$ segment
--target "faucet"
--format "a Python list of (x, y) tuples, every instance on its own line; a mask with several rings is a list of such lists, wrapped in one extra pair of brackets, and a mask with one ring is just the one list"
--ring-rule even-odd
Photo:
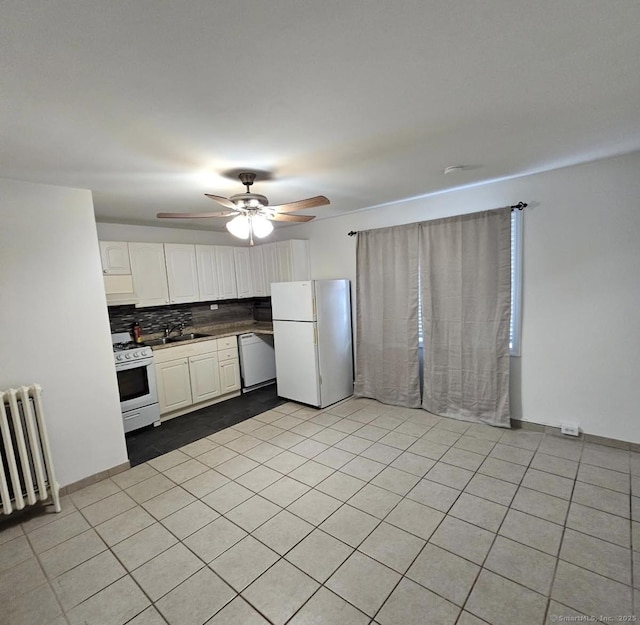
[(164, 328), (164, 338), (168, 338), (172, 332), (176, 329), (180, 330), (179, 331), (179, 335), (183, 335), (182, 334), (184, 327), (184, 323), (180, 322), (182, 323), (177, 324), (170, 328), (168, 326)]

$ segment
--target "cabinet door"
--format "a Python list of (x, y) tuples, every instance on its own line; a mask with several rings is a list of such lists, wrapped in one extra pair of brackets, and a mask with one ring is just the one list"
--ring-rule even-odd
[(197, 356), (189, 357), (189, 367), (191, 382), (191, 392), (194, 404), (196, 403), (214, 398), (221, 394), (219, 366), (217, 353), (214, 352)]
[(139, 300), (138, 306), (149, 306), (164, 305), (169, 303), (169, 296), (163, 243), (129, 243), (129, 250), (134, 287)]
[(264, 271), (267, 295), (271, 295), (270, 288), (271, 283), (281, 281), (279, 271), (278, 254), (276, 244), (271, 243), (260, 246), (262, 247), (264, 267)]
[(171, 303), (183, 303), (199, 301), (198, 273), (196, 266), (196, 254), (194, 245), (186, 244), (165, 244), (164, 247), (168, 286), (169, 290), (169, 298)]
[(218, 274), (216, 253), (217, 247), (206, 245), (195, 245), (196, 255), (198, 282), (199, 287), (200, 301), (208, 301), (222, 299)]
[(253, 296), (264, 297), (268, 295), (267, 286), (265, 278), (264, 263), (263, 246), (255, 246), (250, 249), (250, 260), (252, 276), (253, 292)]
[(121, 242), (99, 241), (102, 265), (104, 275), (127, 275), (131, 273), (128, 242)]
[(276, 243), (278, 270), (278, 281), (283, 282), (291, 281), (293, 272), (293, 261), (290, 243), (289, 241), (284, 241)]
[(221, 392), (223, 395), (230, 392), (236, 391), (240, 389), (240, 379), (239, 362), (237, 358), (220, 363), (219, 367), (220, 375)]
[(216, 246), (216, 261), (218, 276), (218, 281), (220, 288), (220, 299), (237, 299), (237, 293), (234, 252), (234, 248), (225, 246)]
[(237, 288), (237, 298), (243, 298), (253, 297), (254, 291), (252, 277), (250, 251), (250, 247), (234, 247), (234, 253), (235, 269)]
[(290, 248), (291, 268), (291, 281), (305, 281), (311, 279), (310, 270), (310, 265), (309, 240), (298, 240), (294, 239), (287, 242)]
[(173, 411), (190, 406), (193, 402), (191, 389), (188, 359), (184, 358), (161, 363), (155, 365), (160, 412), (162, 415)]

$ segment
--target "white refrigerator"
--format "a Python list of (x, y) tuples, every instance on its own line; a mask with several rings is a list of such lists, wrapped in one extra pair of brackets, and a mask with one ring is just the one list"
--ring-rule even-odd
[(312, 280), (310, 281), (271, 283), (271, 287), (277, 391), (279, 397), (321, 408), (329, 406), (353, 394), (353, 365), (350, 296), (349, 280)]

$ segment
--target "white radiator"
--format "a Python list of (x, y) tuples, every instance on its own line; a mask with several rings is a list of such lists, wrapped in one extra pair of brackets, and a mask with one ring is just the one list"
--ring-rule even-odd
[(0, 512), (5, 515), (51, 497), (57, 513), (61, 510), (59, 499), (59, 486), (55, 478), (50, 449), (44, 421), (40, 385), (34, 385), (0, 391)]

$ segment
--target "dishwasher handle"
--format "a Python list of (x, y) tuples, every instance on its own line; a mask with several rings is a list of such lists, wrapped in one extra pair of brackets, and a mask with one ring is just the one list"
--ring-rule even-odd
[(238, 337), (240, 345), (247, 344), (253, 342), (257, 339), (257, 335), (254, 333), (246, 333), (248, 334), (243, 334)]

